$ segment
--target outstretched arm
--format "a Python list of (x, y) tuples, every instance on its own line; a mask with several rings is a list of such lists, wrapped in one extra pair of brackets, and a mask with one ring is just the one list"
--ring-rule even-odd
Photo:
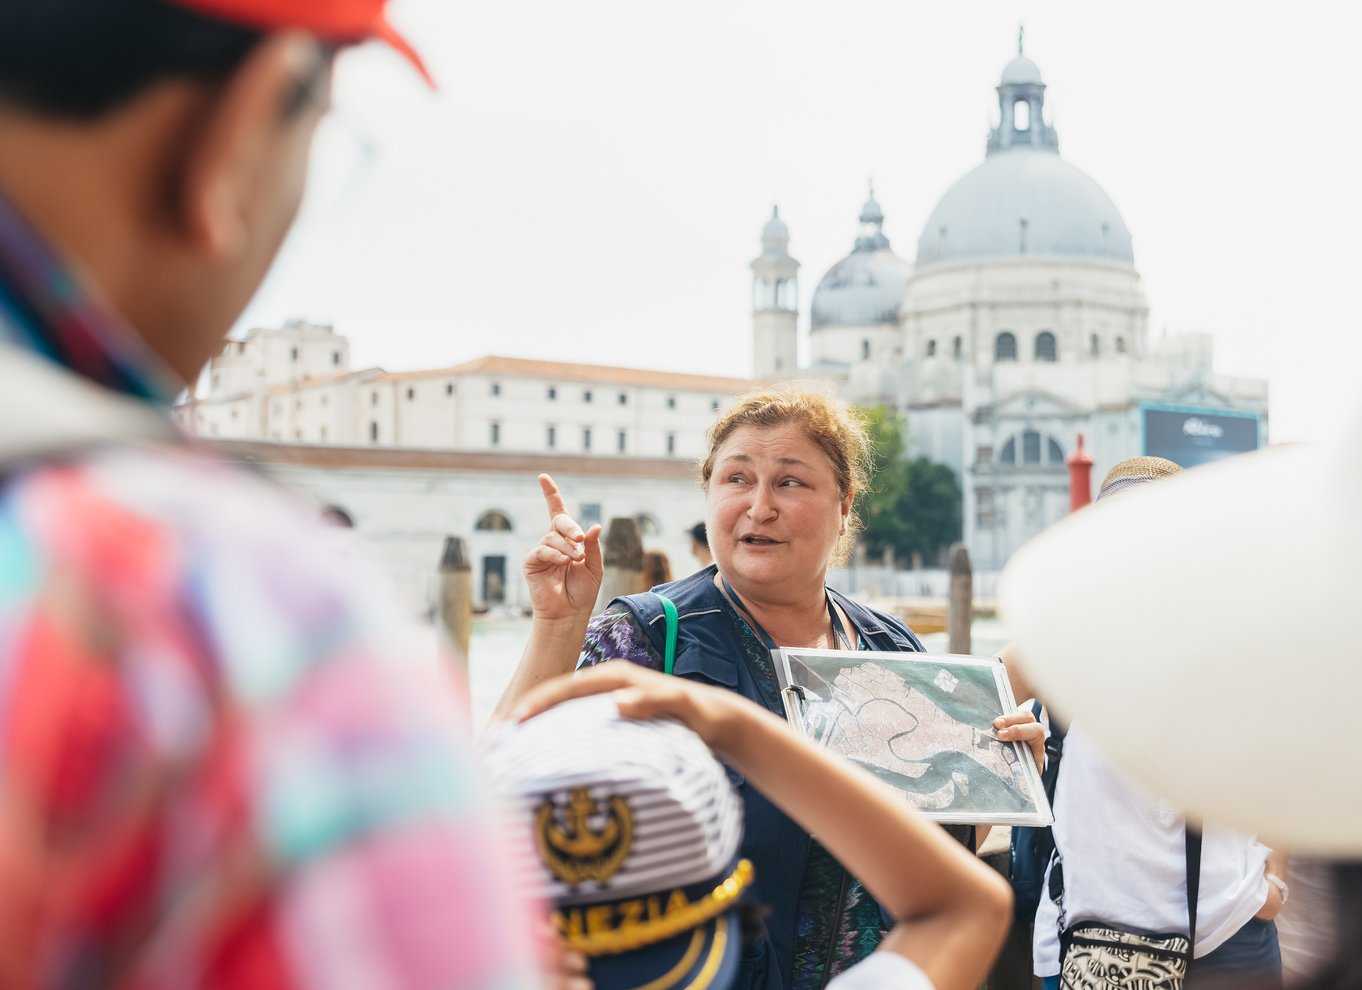
[(571, 679), (558, 679), (528, 694), (514, 715), (520, 721), (569, 698), (614, 691), (622, 715), (633, 718), (673, 717), (685, 723), (771, 800), (811, 833), (860, 879), (898, 923), (881, 947), (910, 959), (923, 970), (938, 990), (973, 990), (985, 977), (1010, 924), (1011, 893), (1004, 881), (870, 775), (794, 734), (783, 721), (733, 692), (644, 670), (632, 664), (609, 662)]
[(504, 718), (526, 692), (545, 681), (574, 669), (603, 577), (603, 567), (600, 543), (601, 528), (598, 524), (584, 531), (567, 511), (565, 501), (550, 475), (542, 474), (538, 478), (549, 516), (549, 530), (524, 559), (523, 571), (530, 589), (533, 617), (530, 635), (521, 659), (493, 712), (493, 718)]

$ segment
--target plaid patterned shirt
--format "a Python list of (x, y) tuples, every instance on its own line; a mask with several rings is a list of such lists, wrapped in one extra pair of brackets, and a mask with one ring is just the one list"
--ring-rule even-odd
[[(539, 986), (529, 910), (506, 888), (507, 860), (465, 741), (458, 694), (403, 611), (305, 507), (257, 479), (189, 447), (105, 448), (77, 458), (0, 469), (0, 987), (475, 988), (514, 990)], [(0, 197), (0, 342), (42, 355), (91, 380), (132, 396), (167, 398), (174, 385), (138, 341), (88, 295)]]

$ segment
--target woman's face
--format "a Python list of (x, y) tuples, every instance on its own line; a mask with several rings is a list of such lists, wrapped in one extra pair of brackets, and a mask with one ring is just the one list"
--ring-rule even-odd
[(795, 425), (763, 429), (748, 427), (734, 431), (717, 452), (707, 494), (709, 543), (720, 571), (740, 594), (768, 595), (773, 600), (794, 598), (816, 585), (821, 589), (828, 563), (849, 515), (853, 495), (841, 497), (831, 463), (821, 449)]

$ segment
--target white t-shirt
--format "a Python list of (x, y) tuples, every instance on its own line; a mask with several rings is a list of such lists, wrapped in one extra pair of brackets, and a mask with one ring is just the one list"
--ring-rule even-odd
[(933, 984), (919, 967), (904, 956), (887, 950), (874, 952), (861, 962), (832, 980), (826, 990), (883, 990), (888, 987), (897, 990), (934, 990)]
[[(1101, 921), (1157, 933), (1187, 932), (1185, 830), (1178, 811), (1108, 765), (1079, 725), (1072, 725), (1065, 739), (1056, 789), (1054, 839), (1064, 867), (1063, 907), (1067, 926), (1083, 921)], [(1208, 824), (1203, 830), (1195, 957), (1203, 957), (1225, 942), (1261, 909), (1269, 893), (1263, 870), (1269, 850), (1250, 836)], [(1042, 899), (1033, 940), (1034, 972), (1039, 976), (1059, 973), (1055, 908)]]

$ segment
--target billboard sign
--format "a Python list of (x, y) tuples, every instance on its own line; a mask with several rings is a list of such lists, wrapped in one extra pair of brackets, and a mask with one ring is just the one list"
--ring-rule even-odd
[(1144, 454), (1167, 458), (1185, 468), (1189, 468), (1255, 449), (1262, 445), (1262, 416), (1256, 413), (1148, 404), (1141, 404), (1141, 411)]

